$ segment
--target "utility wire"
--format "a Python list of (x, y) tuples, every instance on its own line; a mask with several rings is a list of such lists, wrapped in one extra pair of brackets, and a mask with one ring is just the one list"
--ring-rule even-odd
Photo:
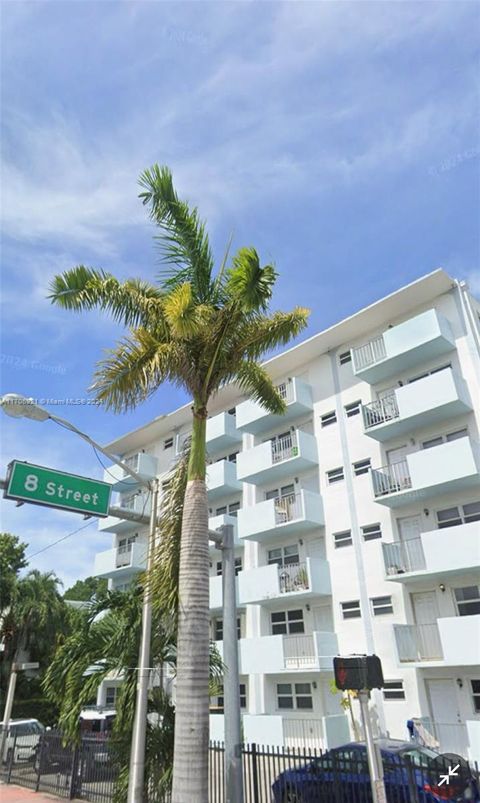
[(75, 530), (60, 538), (43, 548), (29, 555), (25, 555), (28, 560), (47, 550), (77, 533), (85, 529), (95, 523), (96, 519), (93, 519)]

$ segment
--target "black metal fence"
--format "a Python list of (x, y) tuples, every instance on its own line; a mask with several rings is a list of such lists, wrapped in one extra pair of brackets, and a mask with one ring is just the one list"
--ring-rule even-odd
[[(243, 746), (244, 803), (371, 803), (372, 797), (366, 753), (349, 748), (327, 753), (312, 749), (268, 747), (252, 744)], [(7, 739), (6, 761), (2, 767), (2, 780), (70, 799), (76, 798), (99, 803), (112, 802), (118, 770), (108, 739), (83, 736), (77, 747), (63, 747), (61, 734), (51, 731), (39, 736), (20, 736)], [(393, 753), (383, 758), (383, 769), (388, 803), (432, 803), (439, 800), (478, 800), (479, 779), (478, 766), (470, 767), (464, 759), (458, 759), (460, 765), (448, 784), (441, 778), (457, 763), (453, 756), (434, 760), (417, 751), (413, 742), (409, 757)], [(209, 803), (226, 803), (224, 784), (224, 748), (221, 742), (211, 742), (209, 754)]]

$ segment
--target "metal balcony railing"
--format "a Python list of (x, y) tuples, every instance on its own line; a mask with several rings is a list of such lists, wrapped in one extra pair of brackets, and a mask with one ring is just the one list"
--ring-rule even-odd
[(381, 496), (392, 493), (411, 488), (412, 484), (407, 461), (403, 460), (371, 471), (375, 497)]
[(382, 544), (386, 574), (390, 576), (410, 572), (422, 570), (426, 568), (426, 563), (421, 538), (413, 538), (408, 540)]
[(288, 404), (294, 401), (294, 393), (293, 382), (290, 380), (277, 385), (276, 388), (278, 392), (286, 404)]
[(130, 469), (134, 471), (138, 471), (139, 459), (139, 455), (138, 453), (129, 457), (122, 461), (130, 468)]
[(315, 666), (316, 660), (314, 641), (312, 635), (291, 635), (283, 637), (283, 642), (284, 664), (285, 669), (298, 669), (309, 668)]
[(386, 350), (382, 334), (380, 336), (371, 340), (367, 343), (359, 347), (353, 349), (353, 356), (355, 369), (360, 370), (381, 360), (386, 357)]
[(283, 524), (287, 522), (297, 520), (303, 516), (303, 508), (302, 493), (295, 493), (276, 498), (274, 503), (275, 519), (275, 524)]
[(289, 433), (289, 434), (271, 441), (272, 458), (272, 462), (275, 463), (281, 462), (290, 458), (298, 455), (298, 449), (296, 433), (294, 432)]
[(279, 579), (280, 593), (289, 593), (297, 591), (309, 590), (309, 578), (307, 568), (305, 563), (293, 563), (278, 567)]
[(437, 622), (432, 624), (410, 625), (394, 625), (394, 629), (399, 658), (400, 662), (412, 662), (436, 660), (443, 660), (443, 654)]
[(364, 429), (368, 429), (379, 424), (395, 419), (399, 417), (399, 412), (395, 394), (392, 390), (392, 393), (384, 397), (363, 406)]

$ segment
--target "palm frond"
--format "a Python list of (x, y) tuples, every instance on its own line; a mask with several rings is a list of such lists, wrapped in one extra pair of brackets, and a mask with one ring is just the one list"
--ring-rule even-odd
[(241, 390), (246, 392), (252, 400), (259, 402), (269, 413), (282, 415), (285, 411), (285, 403), (264, 368), (252, 360), (250, 361), (244, 360), (239, 365), (235, 373), (235, 380)]
[(145, 400), (165, 381), (179, 382), (182, 371), (181, 366), (183, 354), (182, 345), (174, 342), (160, 342), (145, 329), (139, 328), (132, 332), (131, 337), (123, 339), (118, 346), (110, 351), (105, 359), (98, 363), (91, 389), (95, 394), (96, 399), (107, 408), (119, 412), (135, 407), (138, 403)]
[(159, 324), (163, 319), (162, 291), (147, 282), (136, 279), (129, 279), (122, 283), (112, 275), (105, 272), (80, 265), (54, 277), (49, 286), (51, 302), (65, 309), (76, 311), (86, 311), (98, 308), (112, 315), (114, 321), (133, 327), (154, 320)]
[(170, 290), (180, 284), (190, 280), (196, 301), (205, 302), (211, 298), (213, 261), (205, 225), (200, 219), (196, 208), (190, 208), (187, 202), (180, 200), (173, 185), (172, 174), (167, 167), (156, 164), (141, 174), (139, 183), (143, 190), (139, 195), (144, 205), (149, 206), (151, 219), (158, 225), (162, 233), (156, 238), (160, 247), (163, 261), (174, 267), (162, 273), (164, 287)]
[(247, 320), (243, 325), (239, 326), (232, 344), (232, 357), (242, 357), (248, 359), (258, 359), (279, 346), (285, 345), (302, 332), (307, 325), (310, 310), (302, 307), (297, 307), (290, 312), (275, 312), (272, 316), (257, 315)]
[(277, 274), (272, 264), (261, 267), (257, 251), (252, 247), (240, 248), (232, 261), (233, 267), (227, 272), (226, 291), (228, 297), (241, 306), (244, 311), (265, 310), (271, 298), (273, 287)]
[(192, 293), (192, 287), (190, 282), (185, 282), (172, 289), (166, 296), (164, 302), (164, 313), (172, 336), (177, 339), (191, 339), (196, 337), (199, 333), (203, 323), (207, 310), (207, 306), (196, 302)]

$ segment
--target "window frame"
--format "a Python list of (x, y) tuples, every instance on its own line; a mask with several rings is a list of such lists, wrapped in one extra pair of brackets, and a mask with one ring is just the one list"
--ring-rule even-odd
[[(299, 711), (314, 711), (313, 700), (312, 682), (297, 682), (293, 681), (288, 683), (282, 682), (276, 684), (276, 706), (278, 711), (292, 710)], [(280, 705), (280, 699), (291, 700), (291, 705)], [(311, 705), (299, 705), (299, 700), (309, 700)], [(306, 689), (302, 690), (299, 688), (309, 686), (308, 692)], [(281, 692), (279, 690), (282, 686), (285, 690)]]
[(384, 685), (382, 690), (383, 694), (383, 699), (386, 701), (401, 701), (406, 700), (406, 696), (403, 679), (396, 679), (394, 680), (384, 680)]
[(345, 471), (343, 466), (339, 466), (326, 472), (327, 484), (332, 485), (345, 480)]
[[(366, 542), (382, 539), (383, 535), (381, 525), (381, 523), (377, 523), (361, 526), (363, 541)], [(370, 530), (372, 532), (365, 532)]]
[(371, 471), (371, 458), (366, 458), (361, 460), (353, 462), (352, 467), (353, 472), (355, 477), (361, 476), (367, 474)]
[[(270, 627), (271, 635), (300, 635), (305, 634), (305, 625), (303, 608), (293, 608), (280, 611), (270, 611)], [(291, 630), (291, 625), (295, 626), (301, 624), (302, 630)], [(273, 621), (273, 617), (283, 615), (284, 620)], [(298, 617), (289, 616), (289, 615), (300, 614), (300, 616)], [(285, 629), (278, 630), (283, 626), (283, 624)]]
[[(452, 587), (453, 596), (458, 616), (461, 617), (480, 614), (480, 584), (473, 584), (465, 586)], [(456, 592), (465, 590), (468, 589), (476, 589), (477, 593), (477, 596), (471, 599), (467, 599), (459, 600)], [(471, 612), (462, 613), (460, 606), (465, 606), (467, 611), (470, 606), (478, 606), (478, 610)]]
[(174, 438), (173, 436), (168, 438), (164, 439), (163, 444), (163, 450), (167, 450), (174, 447)]
[[(391, 595), (382, 595), (370, 598), (370, 602), (373, 616), (375, 617), (379, 616), (392, 615), (394, 614), (393, 600)], [(389, 600), (389, 602), (379, 602), (382, 600)]]
[(339, 366), (347, 364), (352, 362), (352, 349), (348, 349), (347, 351), (343, 352), (338, 355), (339, 362)]
[[(339, 549), (354, 545), (353, 544), (353, 539), (351, 530), (345, 530), (343, 531), (339, 531), (332, 534), (335, 549)], [(343, 536), (343, 539), (338, 537)]]
[(324, 428), (333, 424), (337, 423), (337, 415), (336, 410), (333, 410), (323, 414), (320, 417), (321, 428)]
[(344, 411), (347, 418), (350, 418), (360, 414), (361, 412), (362, 404), (361, 400), (357, 400), (357, 401), (344, 405)]
[(340, 607), (343, 620), (356, 619), (361, 619), (361, 612), (360, 599), (354, 600), (340, 601)]
[[(470, 685), (473, 705), (473, 709), (476, 714), (480, 714), (480, 678), (470, 678)], [(474, 683), (478, 685), (478, 691), (475, 690)]]

